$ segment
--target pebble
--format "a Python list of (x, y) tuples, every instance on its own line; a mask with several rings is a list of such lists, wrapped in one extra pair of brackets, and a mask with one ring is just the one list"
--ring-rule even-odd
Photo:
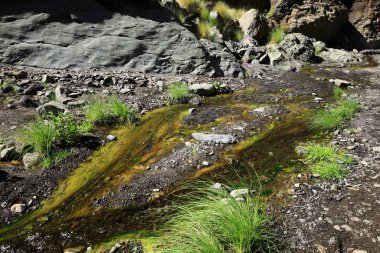
[(26, 204), (13, 204), (15, 205), (11, 206), (11, 209), (10, 209), (12, 213), (20, 214), (21, 213), (24, 211), (26, 206), (24, 205)]
[(341, 229), (339, 225), (335, 225), (332, 227), (336, 230), (341, 231)]
[(249, 190), (245, 188), (243, 189), (237, 189), (230, 192), (230, 196), (234, 198), (238, 198), (249, 193)]
[(347, 225), (343, 225), (341, 226), (340, 226), (343, 230), (347, 232), (351, 232), (352, 230), (353, 229), (349, 226)]
[(355, 250), (351, 253), (367, 253), (367, 251), (363, 250)]
[(380, 154), (380, 146), (376, 146), (378, 147), (373, 147), (373, 151), (375, 152), (379, 152)]
[(207, 161), (203, 161), (202, 164), (204, 166), (209, 166), (211, 164)]
[(222, 184), (220, 183), (215, 183), (212, 187), (213, 189), (220, 190), (222, 189)]
[(117, 139), (114, 135), (107, 135), (106, 139), (108, 140), (106, 141), (113, 141)]

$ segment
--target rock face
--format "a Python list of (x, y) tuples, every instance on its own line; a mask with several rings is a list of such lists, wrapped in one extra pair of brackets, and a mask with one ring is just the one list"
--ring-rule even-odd
[(349, 10), (349, 21), (342, 27), (340, 33), (336, 36), (336, 41), (340, 42), (341, 45), (349, 49), (363, 49), (380, 48), (380, 1), (374, 0), (345, 0), (344, 2)]
[(248, 11), (239, 19), (240, 28), (241, 27), (244, 34), (250, 36), (256, 40), (260, 40), (267, 36), (269, 32), (269, 27), (268, 23), (266, 19), (259, 11), (255, 9), (252, 9)]
[(299, 32), (311, 38), (314, 38), (318, 40), (327, 41), (336, 34), (344, 23), (348, 21), (348, 12), (346, 6), (337, 0), (280, 0), (277, 4), (273, 17), (277, 23), (287, 24), (289, 28), (289, 32)]
[(293, 70), (291, 71), (299, 70), (302, 66), (304, 62), (311, 62), (315, 55), (314, 53), (315, 49), (312, 40), (302, 34), (297, 33), (286, 35), (284, 39), (280, 44), (276, 45), (270, 45), (268, 48), (268, 55), (270, 59), (270, 64), (282, 70)]
[(12, 0), (2, 0), (0, 6), (0, 63), (45, 68), (61, 69), (66, 68), (78, 69), (83, 68), (106, 68), (117, 70), (144, 72), (206, 74), (230, 75), (223, 68), (213, 71), (217, 65), (194, 35), (176, 22), (169, 12), (153, 4), (154, 1), (144, 1), (139, 4), (137, 1), (107, 0), (84, 0), (80, 1), (70, 0), (21, 0), (16, 2)]

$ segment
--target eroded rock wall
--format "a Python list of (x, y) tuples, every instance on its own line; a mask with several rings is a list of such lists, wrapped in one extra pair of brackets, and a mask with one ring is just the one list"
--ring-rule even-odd
[[(1, 0), (0, 5), (0, 63), (18, 65), (57, 69), (70, 68), (78, 69), (85, 68), (107, 68), (117, 70), (144, 72), (205, 74), (216, 73), (212, 68), (208, 53), (192, 33), (177, 23), (168, 11), (161, 8), (153, 1), (93, 0), (17, 0)], [(219, 71), (220, 75), (228, 74)]]

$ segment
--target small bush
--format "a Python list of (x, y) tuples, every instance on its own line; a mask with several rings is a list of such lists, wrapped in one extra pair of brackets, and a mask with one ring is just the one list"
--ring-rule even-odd
[(346, 100), (338, 103), (338, 106), (329, 110), (322, 110), (317, 113), (312, 119), (310, 124), (312, 129), (324, 130), (328, 130), (335, 129), (346, 121), (352, 118), (355, 112), (359, 111), (359, 103), (355, 100)]
[(225, 21), (233, 20), (237, 20), (247, 11), (244, 9), (240, 9), (232, 8), (225, 3), (226, 2), (219, 1), (214, 5), (213, 10), (217, 12), (218, 12)]
[(349, 174), (348, 170), (343, 168), (341, 164), (329, 162), (322, 162), (312, 165), (311, 168), (312, 172), (316, 174), (319, 174), (321, 178), (329, 180), (334, 180), (341, 179), (348, 175)]
[(285, 35), (285, 33), (283, 29), (281, 28), (275, 28), (270, 32), (269, 39), (269, 43), (272, 44), (278, 44), (284, 39)]
[(216, 190), (206, 187), (196, 189), (186, 196), (185, 204), (176, 207), (175, 212), (171, 217), (167, 224), (168, 232), (168, 240), (165, 245), (163, 252), (181, 252), (185, 253), (200, 252), (213, 252), (217, 253), (228, 252), (271, 252), (273, 239), (269, 227), (269, 218), (260, 207), (260, 202), (248, 194), (243, 201), (239, 201), (230, 196), (228, 190)]
[(115, 96), (111, 96), (109, 97), (103, 98), (99, 96), (95, 96), (90, 98), (89, 102), (85, 108), (84, 113), (88, 122), (89, 122), (93, 125), (105, 125), (110, 124), (114, 122), (121, 123), (132, 123), (136, 118), (136, 114), (134, 109), (127, 105), (119, 98)]
[(1, 80), (0, 83), (0, 90), (5, 93), (16, 93), (17, 91), (15, 85), (12, 80), (6, 79), (5, 80)]
[(42, 158), (39, 164), (39, 166), (43, 168), (43, 169), (47, 169), (50, 168), (62, 160), (70, 155), (70, 151), (66, 150), (62, 150), (54, 152), (50, 155), (50, 156)]
[(183, 101), (187, 98), (189, 97), (190, 93), (189, 87), (187, 83), (181, 82), (175, 82), (171, 84), (170, 84), (167, 91), (171, 101)]

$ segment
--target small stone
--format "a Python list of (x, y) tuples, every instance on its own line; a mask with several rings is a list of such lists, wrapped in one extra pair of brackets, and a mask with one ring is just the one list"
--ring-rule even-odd
[(299, 188), (300, 187), (300, 183), (295, 183), (294, 186), (295, 188)]
[(20, 213), (24, 212), (26, 206), (24, 205), (26, 204), (14, 204), (11, 208), (11, 212), (16, 214), (20, 214)]
[(341, 229), (339, 225), (335, 225), (332, 227), (336, 230), (341, 231)]
[(351, 253), (367, 253), (367, 251), (363, 250), (355, 250)]
[(43, 75), (41, 82), (45, 84), (49, 83), (53, 83), (54, 82), (54, 78), (52, 76), (48, 75)]
[(220, 190), (222, 189), (222, 184), (220, 183), (215, 183), (212, 187), (213, 189)]
[(375, 152), (379, 152), (380, 154), (380, 146), (376, 146), (378, 147), (373, 147), (373, 151)]
[(375, 184), (374, 185), (375, 188), (380, 188), (380, 184), (377, 183)]
[(30, 169), (38, 160), (39, 158), (39, 154), (37, 153), (26, 153), (23, 157), (23, 162), (26, 169)]
[(113, 135), (107, 135), (106, 139), (108, 140), (106, 141), (111, 141), (109, 142), (116, 140), (117, 138)]
[(203, 161), (202, 164), (204, 166), (209, 166), (211, 164), (207, 161)]
[(195, 115), (196, 113), (196, 109), (194, 108), (190, 108), (188, 111), (190, 115)]
[(239, 189), (231, 191), (230, 194), (231, 197), (236, 198), (241, 197), (243, 195), (247, 195), (249, 192), (249, 190), (245, 188), (246, 189)]
[(335, 79), (334, 81), (333, 79), (333, 83), (339, 87), (341, 87), (345, 88), (351, 85), (352, 84), (348, 81), (339, 79)]
[(339, 227), (342, 227), (340, 228), (347, 232), (351, 232), (352, 230), (353, 229), (349, 226), (347, 225), (343, 225)]

